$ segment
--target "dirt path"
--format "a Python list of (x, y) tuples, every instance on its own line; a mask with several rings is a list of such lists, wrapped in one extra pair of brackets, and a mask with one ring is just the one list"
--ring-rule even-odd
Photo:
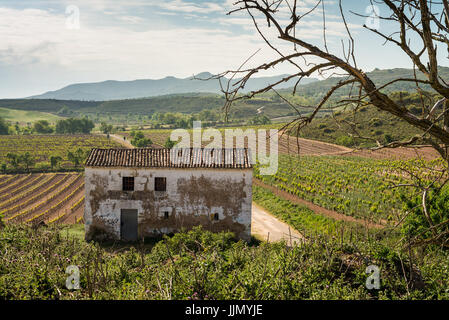
[(263, 182), (253, 177), (253, 184), (264, 188), (270, 190), (273, 194), (297, 204), (304, 205), (314, 212), (320, 214), (327, 216), (335, 220), (347, 221), (348, 222), (354, 222), (363, 225), (365, 225), (370, 228), (383, 228), (384, 225), (359, 219), (336, 212), (319, 206), (308, 201), (302, 199), (283, 190), (278, 189)]
[[(134, 148), (134, 147), (127, 139), (125, 140), (123, 136), (118, 135), (114, 134), (110, 134), (109, 137), (122, 145), (126, 148)], [(106, 134), (102, 134), (100, 135), (107, 136)]]
[(279, 220), (266, 211), (266, 210), (254, 203), (252, 205), (252, 209), (251, 234), (262, 240), (268, 240), (268, 242), (274, 242), (284, 240), (290, 245), (300, 242), (303, 238), (301, 234), (287, 224)]

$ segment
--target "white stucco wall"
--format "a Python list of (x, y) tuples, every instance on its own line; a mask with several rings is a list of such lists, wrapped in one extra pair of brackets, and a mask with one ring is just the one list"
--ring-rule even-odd
[[(236, 233), (237, 237), (249, 240), (251, 232), (252, 174), (252, 169), (237, 170), (233, 169), (190, 169), (153, 168), (149, 169), (135, 168), (95, 168), (85, 167), (85, 188), (86, 196), (84, 217), (86, 233), (88, 235), (92, 225), (104, 224), (111, 238), (120, 239), (120, 223), (121, 209), (138, 209), (139, 237), (153, 234), (173, 232), (177, 231), (182, 227), (189, 228), (193, 225), (202, 224), (208, 229), (219, 231), (228, 229)], [(122, 191), (122, 180), (123, 176), (134, 177), (135, 183), (133, 192)], [(166, 177), (166, 192), (154, 191), (154, 177)], [(219, 221), (211, 221), (210, 214), (219, 213)], [(164, 220), (164, 211), (170, 212), (170, 221)]]

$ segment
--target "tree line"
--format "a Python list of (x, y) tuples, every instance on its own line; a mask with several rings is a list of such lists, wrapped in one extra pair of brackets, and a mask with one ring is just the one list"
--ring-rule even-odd
[(57, 121), (55, 126), (53, 126), (46, 120), (38, 120), (33, 123), (32, 127), (24, 128), (20, 128), (17, 123), (12, 129), (6, 120), (0, 117), (0, 135), (6, 135), (11, 134), (15, 131), (16, 134), (30, 134), (34, 133), (41, 134), (50, 134), (54, 133), (61, 134), (89, 134), (95, 126), (94, 122), (87, 118), (74, 118), (62, 119)]
[[(2, 162), (0, 165), (1, 172), (4, 174), (8, 173), (21, 172), (31, 172), (34, 167), (39, 160), (29, 152), (27, 152), (20, 154), (10, 152), (6, 156), (6, 162)], [(67, 151), (67, 160), (72, 163), (75, 169), (78, 169), (79, 167), (88, 156), (88, 151), (79, 148), (75, 150), (71, 150)], [(62, 156), (55, 155), (51, 155), (49, 159), (50, 170), (57, 170), (61, 169), (61, 164), (63, 160)]]

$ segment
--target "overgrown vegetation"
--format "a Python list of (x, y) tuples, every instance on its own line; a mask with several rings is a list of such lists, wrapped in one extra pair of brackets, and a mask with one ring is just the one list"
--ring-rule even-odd
[[(430, 299), (448, 299), (449, 259), (447, 253), (438, 251), (410, 254), (393, 250), (373, 241), (361, 240), (356, 244), (338, 241), (329, 237), (317, 237), (291, 248), (282, 243), (270, 244), (235, 241), (230, 233), (215, 234), (196, 228), (189, 232), (183, 232), (151, 244), (127, 246), (113, 244), (102, 246), (96, 243), (86, 243), (73, 233), (57, 227), (35, 229), (21, 225), (8, 225), (0, 231), (0, 299), (212, 299), (405, 299), (409, 298)], [(381, 290), (368, 290), (365, 285), (367, 275), (365, 270), (368, 264), (377, 264), (381, 271)], [(69, 265), (77, 265), (80, 269), (80, 290), (69, 291), (64, 285), (68, 275), (64, 272)]]
[(95, 124), (90, 120), (86, 118), (79, 119), (73, 118), (68, 118), (70, 119), (60, 120), (56, 123), (56, 127), (55, 129), (56, 133), (61, 134), (87, 134), (91, 132), (91, 131), (95, 126)]

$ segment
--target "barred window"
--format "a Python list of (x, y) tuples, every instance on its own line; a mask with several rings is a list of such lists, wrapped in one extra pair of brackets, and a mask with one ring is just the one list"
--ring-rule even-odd
[(155, 177), (155, 191), (166, 191), (166, 178), (164, 177)]
[(123, 191), (134, 191), (134, 177), (123, 177)]

